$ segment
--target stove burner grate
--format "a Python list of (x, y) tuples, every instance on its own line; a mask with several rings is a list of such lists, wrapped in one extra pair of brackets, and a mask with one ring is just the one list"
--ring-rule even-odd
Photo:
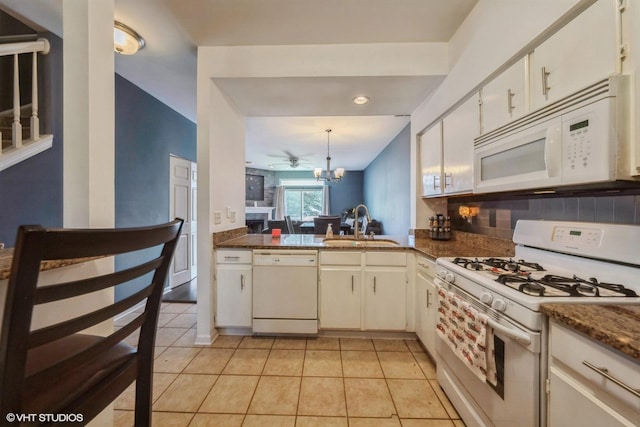
[(507, 260), (500, 258), (488, 258), (484, 260), (483, 259), (483, 263), (494, 268), (501, 269), (507, 271), (519, 272), (522, 271), (544, 271), (544, 268), (540, 264), (532, 262), (528, 262), (521, 259), (516, 261), (511, 258)]
[[(600, 296), (600, 289), (601, 289), (620, 294), (616, 296), (634, 297), (638, 296), (635, 291), (631, 290), (620, 284), (615, 284), (600, 282), (595, 278), (589, 278), (589, 280), (582, 279), (575, 275), (571, 278), (554, 275), (546, 275), (540, 280), (553, 286), (560, 285), (571, 286), (580, 296)], [(613, 297), (617, 295), (609, 295)]]

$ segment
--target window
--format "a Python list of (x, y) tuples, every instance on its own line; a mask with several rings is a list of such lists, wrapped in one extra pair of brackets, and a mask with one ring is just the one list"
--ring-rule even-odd
[(321, 187), (319, 188), (285, 188), (285, 214), (290, 216), (294, 220), (310, 221), (314, 217), (318, 216), (322, 213), (323, 199), (323, 192)]

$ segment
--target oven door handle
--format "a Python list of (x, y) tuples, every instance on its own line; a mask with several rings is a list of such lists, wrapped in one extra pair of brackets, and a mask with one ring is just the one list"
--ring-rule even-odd
[(522, 344), (527, 345), (527, 346), (531, 344), (531, 339), (529, 335), (516, 329), (506, 327), (498, 323), (491, 319), (488, 319), (487, 324), (492, 328), (506, 335)]

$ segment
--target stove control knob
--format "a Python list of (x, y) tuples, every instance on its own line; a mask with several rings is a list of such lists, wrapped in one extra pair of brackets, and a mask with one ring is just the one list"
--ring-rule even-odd
[(507, 306), (506, 302), (505, 301), (501, 299), (496, 299), (498, 300), (494, 300), (491, 305), (492, 308), (498, 311), (503, 312), (506, 310)]
[(443, 269), (441, 270), (436, 274), (440, 277), (440, 278), (445, 279), (447, 274), (447, 271)]
[(450, 283), (454, 283), (455, 281), (455, 275), (452, 273), (447, 273), (445, 277), (445, 280)]
[(493, 297), (490, 293), (486, 292), (485, 292), (481, 294), (480, 298), (483, 303), (487, 304), (491, 304)]

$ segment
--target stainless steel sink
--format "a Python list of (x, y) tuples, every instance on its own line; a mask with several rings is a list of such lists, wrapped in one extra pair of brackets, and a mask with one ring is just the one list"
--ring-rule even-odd
[(392, 247), (399, 246), (399, 243), (393, 240), (385, 239), (360, 239), (338, 238), (340, 239), (332, 238), (327, 238), (322, 241), (328, 247)]

